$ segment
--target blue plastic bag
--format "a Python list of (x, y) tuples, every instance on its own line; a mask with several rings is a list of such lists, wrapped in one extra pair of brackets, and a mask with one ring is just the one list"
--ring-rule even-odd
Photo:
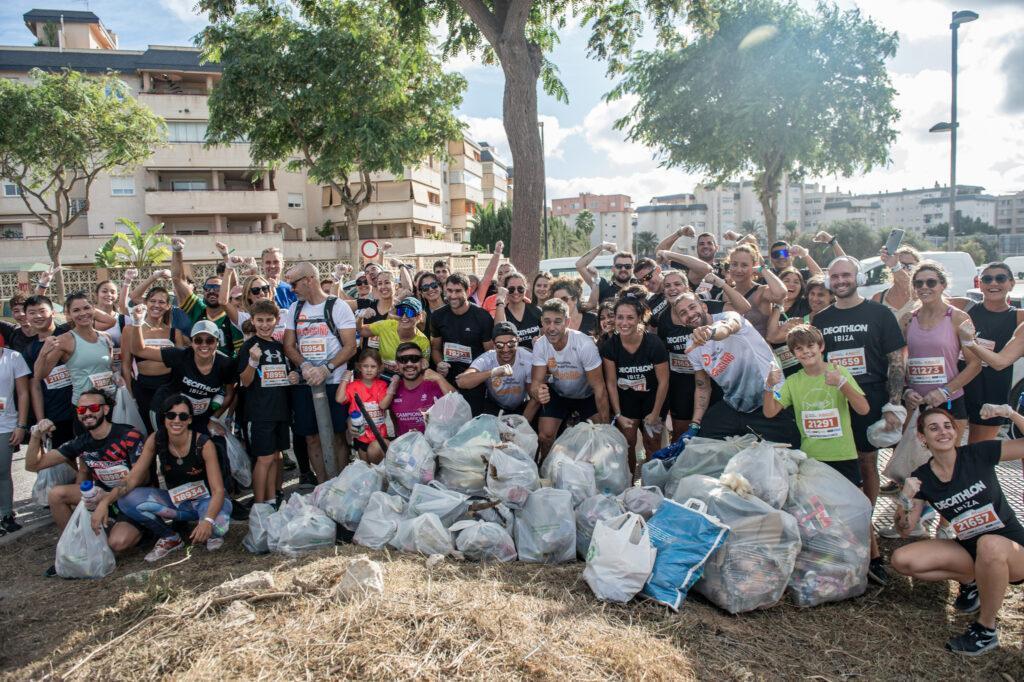
[(703, 502), (690, 498), (684, 505), (666, 498), (648, 522), (651, 543), (657, 552), (654, 568), (642, 591), (646, 596), (677, 611), (690, 589), (702, 576), (705, 562), (725, 541), (729, 532), (729, 528), (705, 513), (706, 507)]

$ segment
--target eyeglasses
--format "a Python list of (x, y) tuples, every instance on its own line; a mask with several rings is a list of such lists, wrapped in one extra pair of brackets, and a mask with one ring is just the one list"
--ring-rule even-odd
[(648, 282), (652, 279), (654, 275), (654, 271), (653, 270), (644, 275), (636, 275), (637, 279), (642, 283)]
[(221, 285), (215, 284), (204, 284), (203, 287), (205, 291), (210, 292), (219, 292), (221, 288)]
[(518, 293), (522, 294), (526, 292), (526, 286), (512, 286), (507, 288), (509, 293)]
[(441, 288), (440, 287), (439, 283), (435, 282), (430, 282), (432, 283), (422, 284), (419, 286), (419, 290), (424, 293), (428, 291)]
[(783, 249), (781, 250), (771, 252), (771, 258), (775, 259), (779, 259), (788, 258), (789, 254), (788, 250)]
[(422, 356), (405, 355), (407, 356), (400, 356), (396, 357), (396, 364), (417, 364), (422, 360)]
[(201, 336), (197, 336), (192, 338), (192, 345), (197, 345), (201, 346), (210, 345), (216, 345), (217, 341), (214, 337), (203, 335)]
[(916, 265), (916, 263), (900, 263), (895, 267), (908, 271), (912, 270)]
[(631, 263), (617, 263), (613, 265), (614, 270), (615, 269), (628, 270), (632, 270), (633, 266)]
[(164, 419), (171, 421), (177, 420), (183, 422), (187, 421), (192, 417), (187, 411), (183, 412), (169, 411), (164, 414)]
[(305, 279), (312, 277), (309, 275), (301, 277), (291, 280), (290, 284), (293, 288), (300, 282)]
[(495, 342), (494, 345), (496, 349), (501, 350), (515, 348), (518, 344), (518, 340), (514, 340), (506, 342)]
[(1010, 279), (1008, 275), (1004, 274), (999, 274), (995, 275), (983, 275), (980, 279), (981, 282), (985, 284), (990, 284), (994, 282), (1001, 284), (1006, 283)]
[(360, 278), (355, 281), (355, 285), (358, 287), (369, 286), (369, 282), (368, 280), (364, 278)]
[(99, 413), (104, 406), (105, 405), (101, 403), (82, 406), (77, 406), (76, 411), (78, 415), (83, 415), (87, 413)]
[(268, 284), (263, 286), (254, 286), (249, 289), (249, 293), (253, 295), (260, 295), (269, 294), (271, 289), (271, 288)]
[(401, 317), (410, 318), (415, 318), (417, 314), (415, 310), (411, 307), (407, 306), (399, 306), (395, 308), (395, 312), (396, 316)]
[(926, 287), (930, 289), (936, 288), (940, 283), (938, 279), (930, 278), (926, 280), (914, 280), (913, 285), (915, 289), (918, 289)]

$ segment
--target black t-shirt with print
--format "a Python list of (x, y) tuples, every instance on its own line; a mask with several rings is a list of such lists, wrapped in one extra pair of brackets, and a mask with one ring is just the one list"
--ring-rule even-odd
[(507, 307), (505, 311), (507, 321), (514, 325), (517, 329), (518, 345), (527, 350), (532, 350), (533, 341), (540, 333), (540, 325), (541, 311), (539, 307), (528, 303), (525, 306), (522, 319), (517, 319), (511, 309)]
[(597, 315), (591, 312), (584, 312), (582, 316), (578, 331), (589, 336), (593, 336), (598, 328), (599, 324), (599, 320)]
[(650, 311), (649, 324), (653, 327), (657, 327), (659, 323), (659, 319), (668, 309), (668, 302), (663, 293), (659, 292), (648, 295), (646, 304)]
[(884, 305), (868, 300), (851, 308), (841, 309), (832, 305), (812, 317), (812, 324), (821, 330), (824, 338), (827, 361), (846, 366), (860, 386), (885, 382), (888, 375), (888, 354), (906, 346), (902, 332), (891, 310)]
[[(607, 300), (612, 299), (618, 296), (622, 288), (616, 283), (601, 277), (599, 280), (599, 301), (603, 302)], [(623, 287), (637, 283), (636, 278), (631, 278)]]
[(914, 470), (912, 475), (922, 482), (916, 497), (929, 503), (949, 522), (959, 541), (973, 555), (978, 538), (985, 534), (992, 533), (1004, 536), (1024, 545), (1024, 529), (1002, 491), (996, 473), (996, 467), (1000, 461), (1002, 441), (989, 440), (955, 448), (957, 453), (951, 481), (941, 482), (932, 469), (930, 461)]
[[(48, 377), (42, 377), (40, 382), (43, 400), (43, 415), (37, 415), (37, 419), (44, 417), (55, 422), (69, 421), (75, 418), (74, 407), (72, 400), (73, 390), (70, 375), (64, 365), (59, 365), (53, 369)], [(30, 343), (24, 354), (28, 367), (32, 369), (41, 351), (44, 342), (36, 337), (30, 337)]]
[(431, 317), (431, 337), (442, 339), (442, 359), (450, 364), (451, 369), (447, 375), (451, 378), (457, 376), (467, 369), (472, 361), (484, 352), (483, 344), (492, 340), (493, 319), (483, 308), (471, 303), (468, 310), (460, 315), (455, 314), (447, 305), (435, 311)]
[[(224, 394), (227, 386), (237, 383), (237, 375), (234, 361), (219, 351), (214, 355), (214, 362), (209, 374), (202, 374), (196, 366), (193, 348), (184, 349), (164, 347), (160, 349), (162, 362), (171, 370), (172, 379), (168, 389), (161, 389), (160, 401), (171, 392), (179, 392), (185, 395), (191, 403), (195, 413), (192, 423), (193, 430), (207, 432), (209, 418), (213, 415), (212, 400), (215, 396)], [(153, 404), (158, 406), (159, 402), (155, 400)]]
[(250, 422), (271, 422), (288, 421), (290, 417), (289, 406), (290, 385), (288, 376), (291, 366), (285, 354), (283, 344), (272, 339), (268, 340), (253, 336), (244, 343), (238, 355), (237, 370), (239, 376), (248, 367), (250, 349), (257, 344), (262, 351), (257, 372), (253, 380), (245, 389), (244, 395), (246, 420)]
[(655, 370), (655, 365), (668, 362), (669, 358), (668, 353), (661, 339), (653, 333), (645, 332), (636, 352), (632, 353), (625, 348), (619, 336), (615, 335), (606, 340), (601, 347), (601, 356), (616, 364), (617, 385), (621, 395), (622, 391), (653, 392), (657, 390), (658, 382)]
[(130, 425), (113, 423), (106, 438), (97, 440), (89, 433), (84, 433), (59, 447), (58, 451), (74, 466), (77, 458), (81, 457), (91, 472), (97, 485), (107, 491), (123, 482), (127, 477), (129, 471), (141, 453), (145, 438), (140, 432)]

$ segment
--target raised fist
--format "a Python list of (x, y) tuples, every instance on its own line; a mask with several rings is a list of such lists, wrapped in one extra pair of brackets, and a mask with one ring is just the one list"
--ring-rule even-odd
[(915, 477), (910, 477), (905, 480), (902, 490), (902, 494), (908, 499), (913, 499), (920, 490), (921, 486), (921, 481)]
[(183, 251), (186, 241), (181, 237), (176, 237), (171, 237), (171, 246), (173, 251), (179, 252)]
[(507, 301), (508, 293), (508, 289), (504, 287), (498, 287), (496, 295), (496, 303), (504, 305)]
[(499, 255), (503, 253), (504, 246), (504, 242), (502, 240), (498, 240), (494, 246), (494, 253), (499, 254)]
[(803, 259), (808, 256), (808, 252), (806, 248), (800, 245), (791, 245), (789, 250), (792, 257), (796, 259)]
[(437, 373), (443, 376), (447, 376), (450, 370), (450, 364), (445, 361), (437, 363)]
[(262, 350), (258, 344), (254, 344), (250, 349), (249, 354), (250, 360), (253, 362), (258, 363), (261, 358), (262, 354)]
[(138, 270), (134, 268), (129, 268), (124, 271), (123, 276), (123, 281), (126, 283), (130, 283), (138, 277)]
[(169, 279), (173, 276), (171, 270), (167, 269), (157, 270), (154, 274), (159, 278), (164, 279)]
[(726, 241), (737, 242), (742, 236), (737, 232), (733, 230), (729, 230), (722, 235), (722, 239)]
[(610, 242), (603, 242), (601, 246), (603, 250), (613, 253), (618, 250), (617, 244)]
[(392, 249), (394, 245), (390, 242), (386, 241), (382, 243), (381, 250), (385, 252), (386, 252)]
[(679, 228), (678, 232), (680, 236), (684, 236), (690, 238), (695, 238), (696, 235), (694, 226), (690, 225), (687, 225)]
[(817, 232), (812, 239), (813, 242), (818, 243), (829, 243), (834, 238), (831, 234), (826, 231), (822, 230)]
[(505, 377), (509, 377), (513, 375), (513, 369), (510, 365), (506, 364), (494, 368), (490, 371), (490, 375), (492, 378)]
[(972, 342), (976, 339), (977, 331), (971, 319), (966, 319), (961, 323), (957, 329), (958, 336), (962, 342)]
[(215, 242), (215, 247), (219, 254), (224, 258), (228, 258), (228, 248), (226, 244), (220, 241)]
[(1009, 418), (1012, 413), (1013, 415), (1013, 408), (1006, 404), (999, 405), (985, 403), (980, 410), (980, 417), (983, 419), (990, 419), (998, 417)]
[(143, 304), (139, 304), (134, 306), (131, 310), (132, 322), (134, 326), (141, 326), (147, 312), (147, 307)]
[(724, 279), (718, 276), (712, 271), (705, 275), (704, 280), (705, 281), (717, 287), (722, 288), (726, 285)]

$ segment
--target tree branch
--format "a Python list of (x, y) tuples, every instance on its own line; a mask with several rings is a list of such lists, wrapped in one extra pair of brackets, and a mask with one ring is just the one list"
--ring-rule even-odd
[(492, 46), (496, 46), (500, 41), (503, 27), (498, 24), (496, 15), (486, 6), (482, 0), (457, 0), (458, 3)]
[(535, 0), (511, 0), (502, 29), (504, 39), (524, 34), (531, 10)]

